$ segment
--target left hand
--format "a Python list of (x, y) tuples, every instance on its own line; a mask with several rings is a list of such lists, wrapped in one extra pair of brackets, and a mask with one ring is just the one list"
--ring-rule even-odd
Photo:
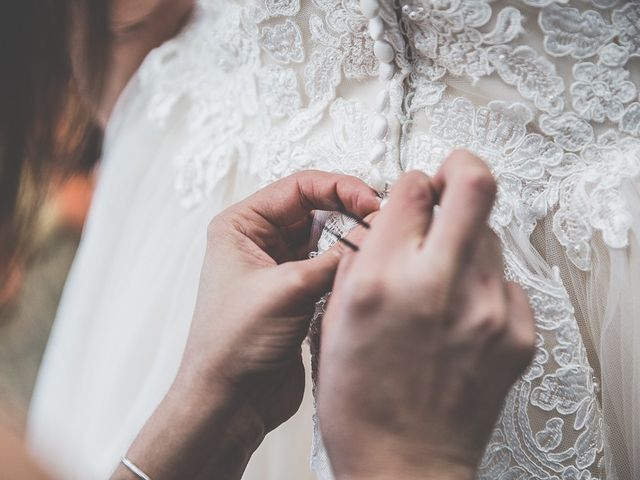
[(312, 210), (345, 210), (363, 217), (380, 207), (375, 192), (356, 178), (320, 172), (303, 172), (277, 182), (218, 215), (209, 225), (207, 251), (200, 281), (200, 289), (192, 327), (180, 374), (192, 378), (199, 378), (218, 389), (224, 388), (235, 401), (246, 402), (264, 423), (265, 433), (269, 432), (292, 416), (298, 410), (304, 391), (304, 369), (301, 356), (301, 343), (306, 337), (316, 301), (330, 289), (343, 247), (339, 244), (327, 253), (308, 260)]
[[(209, 225), (207, 247), (192, 325), (182, 362), (174, 383), (129, 450), (128, 456), (153, 479), (210, 478), (239, 479), (251, 455), (267, 433), (291, 417), (300, 406), (304, 389), (304, 373), (300, 345), (306, 336), (316, 300), (331, 287), (342, 251), (341, 245), (313, 259), (307, 259), (312, 210), (345, 210), (362, 217), (379, 208), (379, 202), (374, 191), (355, 177), (318, 172), (303, 172), (277, 182), (221, 213)], [(135, 478), (121, 465), (111, 478), (116, 480)]]

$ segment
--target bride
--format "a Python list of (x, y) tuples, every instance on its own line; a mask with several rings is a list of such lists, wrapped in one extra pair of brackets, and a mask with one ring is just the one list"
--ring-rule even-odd
[[(432, 174), (451, 150), (461, 147), (474, 151), (489, 164), (500, 186), (491, 224), (503, 243), (506, 276), (524, 285), (536, 313), (538, 348), (534, 362), (510, 393), (480, 467), (479, 478), (579, 480), (640, 478), (640, 323), (640, 301), (634, 293), (640, 285), (640, 98), (640, 3), (615, 0), (361, 0), (199, 0), (184, 29), (150, 53), (132, 77), (118, 69), (115, 78), (129, 80), (123, 91), (114, 86), (115, 109), (109, 113), (98, 187), (77, 259), (71, 272), (39, 378), (31, 410), (30, 437), (34, 451), (65, 478), (104, 478), (110, 473), (173, 379), (185, 342), (194, 301), (207, 223), (221, 209), (263, 184), (297, 170), (311, 167), (359, 175), (384, 195), (390, 183), (404, 170), (421, 169)], [(246, 479), (311, 478), (306, 464), (310, 411), (308, 402), (284, 429), (270, 434), (247, 470)], [(318, 435), (311, 460), (320, 478), (332, 478)], [(191, 2), (159, 2), (160, 21), (178, 17), (165, 6)], [(341, 219), (331, 218), (334, 228), (348, 228)]]

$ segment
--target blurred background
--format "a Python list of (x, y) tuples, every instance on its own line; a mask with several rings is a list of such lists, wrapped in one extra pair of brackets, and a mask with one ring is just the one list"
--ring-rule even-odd
[(63, 182), (56, 182), (51, 185), (51, 193), (42, 206), (39, 214), (37, 228), (31, 243), (32, 247), (26, 260), (12, 271), (11, 280), (8, 286), (0, 292), (0, 406), (8, 415), (8, 419), (16, 429), (22, 430), (25, 424), (29, 403), (39, 367), (61, 295), (64, 283), (76, 251), (88, 210), (94, 185), (94, 174), (73, 177)]

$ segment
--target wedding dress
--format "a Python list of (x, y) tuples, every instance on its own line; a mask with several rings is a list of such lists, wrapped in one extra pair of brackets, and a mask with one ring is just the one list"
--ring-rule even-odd
[[(499, 183), (499, 194), (490, 222), (503, 244), (506, 276), (524, 286), (537, 316), (537, 353), (532, 364), (510, 392), (481, 463), (478, 478), (574, 480), (640, 478), (640, 212), (640, 3), (611, 0), (382, 0), (385, 40), (394, 47), (395, 74), (388, 84), (378, 81), (378, 60), (358, 0), (200, 0), (192, 22), (179, 35), (150, 54), (122, 96), (108, 127), (101, 176), (81, 248), (69, 279), (33, 401), (29, 436), (36, 453), (68, 478), (105, 478), (166, 390), (176, 370), (189, 324), (208, 219), (223, 207), (260, 185), (301, 169), (315, 168), (352, 174), (377, 184), (374, 173), (390, 181), (409, 168), (433, 173), (453, 148), (471, 149), (487, 162)], [(248, 473), (256, 478), (302, 479), (301, 428), (265, 440), (275, 445)], [(370, 146), (376, 142), (371, 124), (380, 88), (388, 88), (386, 155), (374, 168), (370, 161)], [(316, 426), (312, 465), (322, 480), (333, 478)]]

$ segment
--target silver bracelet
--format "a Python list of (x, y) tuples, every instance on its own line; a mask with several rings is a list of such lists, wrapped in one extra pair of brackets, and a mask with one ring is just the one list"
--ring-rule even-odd
[(125, 456), (121, 457), (121, 463), (129, 470), (136, 475), (139, 479), (144, 480), (151, 480), (149, 476), (147, 475), (138, 467)]

